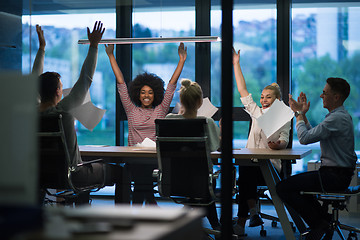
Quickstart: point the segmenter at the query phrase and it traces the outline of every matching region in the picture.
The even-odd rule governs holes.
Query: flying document
[[[203,99],[203,103],[199,109],[198,110],[198,116],[202,116],[210,118],[218,111],[218,107],[217,109],[210,101],[208,97],[207,97]]]
[[[204,98],[203,99],[203,103],[199,109],[198,108],[197,116],[201,116],[211,118],[218,110],[218,108],[213,105],[210,101],[208,97]],[[172,112],[173,113],[178,114],[181,110],[181,104],[177,102]]]
[[[101,120],[106,110],[101,109],[95,106],[91,101],[91,99],[89,91],[88,91],[85,97],[83,104],[71,110],[70,113],[82,124],[88,129],[91,131],[94,129]],[[63,90],[63,97],[67,96],[70,92],[72,88],[68,88]]]
[[[291,108],[284,104],[284,102],[277,99],[276,99],[271,106],[264,114],[257,118],[257,122],[259,126],[263,131],[267,138],[269,139],[271,136],[273,134],[293,118],[294,114],[294,113],[291,109]]]

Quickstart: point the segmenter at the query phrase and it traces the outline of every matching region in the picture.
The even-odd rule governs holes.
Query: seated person
[[[300,215],[308,225],[310,229],[305,238],[313,240],[321,239],[330,226],[330,220],[326,210],[321,205],[312,195],[302,195],[300,191],[311,192],[340,192],[347,189],[351,181],[355,169],[357,158],[354,148],[355,143],[354,138],[354,129],[352,119],[346,110],[343,105],[350,93],[350,86],[347,81],[341,78],[328,78],[322,93],[320,96],[323,101],[323,107],[329,111],[324,120],[316,126],[312,127],[307,119],[306,114],[310,107],[310,102],[308,102],[305,94],[301,92],[297,101],[290,96],[289,102],[291,109],[295,112],[297,133],[299,142],[306,145],[320,141],[321,155],[321,168],[317,171],[306,172],[291,176],[277,184],[276,189],[280,198]]]
[[[276,99],[281,100],[281,93],[279,85],[276,83],[266,86],[262,91],[260,101],[261,108],[255,103],[252,97],[252,94],[248,92],[246,84],[240,65],[240,49],[237,53],[233,49],[233,65],[237,87],[241,97],[241,102],[244,104],[245,108],[250,114],[252,118],[252,123],[246,146],[248,148],[258,148],[285,149],[289,141],[289,134],[291,126],[291,122],[287,123],[272,135],[273,138],[278,139],[275,141],[269,141],[263,131],[258,125],[256,119],[266,112]],[[234,233],[239,236],[245,236],[245,224],[250,212],[249,228],[264,224],[260,216],[257,201],[257,186],[266,185],[259,166],[253,164],[256,166],[239,166],[239,177],[237,183],[239,188],[238,209],[238,219],[237,224],[234,225]],[[280,159],[270,159],[276,170],[279,172],[281,171],[281,163]]]
[[[39,49],[34,62],[33,73],[40,74],[39,78],[40,90],[40,100],[39,109],[40,115],[55,114],[62,114],[62,118],[66,140],[70,156],[72,166],[75,170],[72,175],[72,179],[74,184],[79,187],[94,184],[101,183],[104,177],[103,164],[99,163],[88,164],[80,167],[77,167],[82,161],[77,142],[77,138],[74,123],[74,118],[70,111],[82,104],[92,82],[94,72],[96,67],[98,48],[98,44],[101,39],[104,32],[103,24],[100,21],[95,23],[92,33],[87,27],[88,37],[90,44],[88,53],[81,70],[80,76],[68,96],[62,99],[63,89],[60,74],[53,72],[48,72],[42,73],[44,61],[45,49],[46,44],[43,32],[40,26],[36,25],[36,30],[38,34],[39,42]],[[115,166],[108,166],[109,173],[105,175],[110,175],[117,188],[120,187],[119,182],[121,178],[121,171],[116,170]],[[120,202],[119,198],[121,193],[120,189],[116,189],[115,198],[116,203]],[[113,174],[110,172],[118,172]]]
[[[114,45],[105,45],[105,49],[107,54],[116,79],[119,96],[125,111],[128,118],[128,145],[133,146],[143,142],[146,137],[155,141],[155,119],[160,118],[164,118],[168,112],[173,95],[175,91],[178,79],[181,73],[187,57],[187,47],[180,43],[178,49],[179,60],[177,65],[166,89],[164,89],[164,81],[157,75],[150,73],[146,73],[138,74],[130,83],[128,88],[121,70],[116,61],[114,54]],[[146,204],[157,205],[154,195],[154,190],[152,173],[156,165],[148,164],[131,164],[127,163],[126,168],[130,173],[131,179],[134,183],[132,198],[132,204]]]
[[[203,100],[203,93],[201,88],[199,84],[188,79],[184,79],[181,81],[180,96],[180,101],[182,105],[182,108],[179,114],[173,114],[171,113],[166,116],[166,118],[192,119],[197,118],[205,118],[203,117],[198,117],[197,114],[198,109],[201,107]],[[210,145],[210,151],[214,151],[219,148],[220,140],[220,131],[218,126],[217,126],[212,118],[207,118],[208,124],[207,123]],[[220,226],[217,214],[216,207],[215,203],[213,203],[207,207],[207,217],[210,223],[212,228],[216,230],[220,230]],[[216,187],[216,182],[214,182],[213,186]]]

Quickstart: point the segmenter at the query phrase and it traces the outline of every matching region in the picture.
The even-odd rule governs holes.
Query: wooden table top
[[[155,158],[157,157],[155,148],[152,148],[121,146],[81,145],[79,147],[82,156],[103,157],[138,157]],[[305,157],[311,153],[311,149],[292,149],[274,150],[268,149],[250,148],[234,149],[233,152],[233,157],[237,159],[250,159],[248,158],[267,159],[271,158],[278,159],[300,159]],[[221,152],[215,152],[211,153],[212,158],[221,158]]]

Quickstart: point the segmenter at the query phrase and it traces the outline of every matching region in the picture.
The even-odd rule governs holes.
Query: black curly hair
[[[134,104],[140,107],[141,106],[140,95],[140,91],[142,87],[146,85],[148,86],[153,90],[154,94],[154,100],[152,104],[153,107],[155,107],[161,103],[164,97],[164,93],[165,91],[164,86],[164,82],[160,77],[155,74],[145,72],[145,73],[137,75],[134,79],[129,85],[129,93],[130,97]]]

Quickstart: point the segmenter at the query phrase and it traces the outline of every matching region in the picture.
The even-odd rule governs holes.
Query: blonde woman
[[[266,112],[276,99],[281,100],[281,93],[280,88],[277,83],[274,83],[265,87],[262,91],[260,101],[260,107],[255,103],[252,97],[252,94],[248,92],[243,74],[240,65],[240,49],[237,53],[233,48],[233,62],[234,72],[238,90],[240,94],[242,103],[244,104],[245,108],[250,114],[252,118],[252,123],[246,147],[249,148],[268,148],[276,150],[286,148],[289,141],[289,134],[291,126],[290,121],[271,136],[277,140],[275,141],[269,141],[261,129],[257,124],[256,118],[257,118]],[[257,200],[257,186],[266,184],[265,183],[259,167],[254,164],[254,166],[246,167],[239,167],[239,177],[238,182],[239,190],[238,219],[237,223],[234,227],[234,233],[240,236],[245,236],[245,224],[250,212],[249,227],[255,227],[263,224],[256,202]],[[281,168],[281,161],[278,159],[271,159],[272,163],[280,173]]]
[[[180,96],[180,100],[182,107],[182,111],[178,114],[173,114],[171,113],[166,116],[166,118],[190,119],[199,118],[206,118],[204,117],[197,116],[197,112],[202,104],[203,100],[203,93],[201,88],[199,84],[188,79],[184,79],[181,81]],[[207,118],[207,123],[210,145],[210,150],[214,151],[218,149],[220,144],[220,130],[212,118]],[[209,205],[207,209],[207,217],[213,229],[220,230],[220,226],[216,210],[216,206],[214,202],[213,204]],[[217,184],[215,182],[214,186]]]

